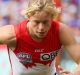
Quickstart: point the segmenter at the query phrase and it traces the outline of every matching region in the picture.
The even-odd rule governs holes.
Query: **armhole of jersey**
[[[54,21],[57,32],[59,33],[59,31],[60,25],[58,21]]]
[[[62,45],[60,39],[60,22],[56,22],[57,25],[56,28],[58,32],[58,36],[61,47]]]
[[[52,22],[56,25],[54,25],[56,29],[58,38],[59,38],[59,43],[60,41],[60,23],[58,21],[54,21]],[[62,45],[61,42],[60,45]]]
[[[16,45],[14,49],[14,51],[15,51],[18,45],[18,42],[20,34],[19,35],[20,31],[19,33],[20,28],[20,24],[16,24],[18,25],[14,25],[14,29],[16,37]]]
[[[24,30],[23,26],[28,22],[25,20],[16,25],[14,25],[14,29],[16,36],[16,45],[14,51],[15,51],[18,46],[20,39],[20,38],[23,33],[22,28]]]

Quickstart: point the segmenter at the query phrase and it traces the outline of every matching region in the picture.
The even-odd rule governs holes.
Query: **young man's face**
[[[28,26],[29,32],[33,38],[38,39],[44,39],[42,38],[46,37],[47,34],[51,26],[51,22],[52,18],[51,20],[51,15],[43,11],[39,12],[37,12],[32,16],[29,18],[29,22]]]

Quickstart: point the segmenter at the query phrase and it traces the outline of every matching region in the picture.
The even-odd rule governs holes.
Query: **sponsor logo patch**
[[[40,58],[42,61],[55,60],[53,59],[57,56],[58,52],[59,51],[52,51],[54,52],[46,53],[41,53]]]
[[[32,63],[32,55],[27,53],[21,52],[22,53],[18,53],[17,56],[19,58],[20,62],[24,63],[24,64],[28,63]]]

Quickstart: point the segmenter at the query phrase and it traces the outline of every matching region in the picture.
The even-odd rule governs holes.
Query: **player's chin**
[[[38,35],[38,38],[42,39],[46,37],[46,35]]]

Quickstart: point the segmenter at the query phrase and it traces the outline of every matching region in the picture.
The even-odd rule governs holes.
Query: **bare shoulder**
[[[0,29],[0,44],[3,44],[12,45],[12,44],[15,40],[15,34],[14,25],[8,25],[4,26],[1,26]]]
[[[60,30],[61,32],[65,31],[63,32],[67,31],[68,33],[68,31],[72,33],[74,32],[71,31],[71,27],[69,27],[69,26],[65,24],[60,22],[59,25],[60,23]]]
[[[14,36],[15,36],[15,32],[14,34],[15,30],[14,32],[14,26],[12,25],[8,25],[4,26],[1,26],[0,29],[1,34],[0,35],[0,39],[2,34],[2,37],[7,38]]]
[[[5,30],[8,31],[13,30],[14,26],[12,25],[7,25],[3,26],[0,26],[0,31],[3,30],[1,31]]]
[[[60,38],[61,42],[63,45],[67,45],[75,43],[77,41],[75,41],[73,33],[71,29],[68,25],[61,23],[60,24]]]

